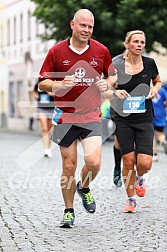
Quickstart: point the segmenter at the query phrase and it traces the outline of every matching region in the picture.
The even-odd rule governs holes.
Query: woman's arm
[[[103,93],[104,98],[107,99],[114,99],[112,98],[116,97],[120,99],[124,99],[130,96],[128,92],[125,90],[114,89],[110,90],[107,90],[107,91]]]
[[[152,80],[152,84],[150,86],[150,94],[148,96],[149,99],[154,99],[157,95],[158,92],[161,88],[162,84],[159,74],[158,74],[155,79]]]

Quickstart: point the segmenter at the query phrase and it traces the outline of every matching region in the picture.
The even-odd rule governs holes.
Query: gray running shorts
[[[49,119],[52,119],[54,108],[37,108],[37,115],[38,113],[45,114],[43,115]]]
[[[101,127],[101,123],[99,122],[90,122],[92,123],[75,124],[71,124],[67,123],[59,124],[55,125],[54,128],[52,136],[53,143],[54,142],[61,146],[68,147],[77,139],[82,140],[89,137],[96,136],[102,136]]]

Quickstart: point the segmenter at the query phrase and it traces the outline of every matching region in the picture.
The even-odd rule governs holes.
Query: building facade
[[[35,109],[35,105],[32,98],[31,92],[36,81],[39,70],[48,50],[56,42],[54,41],[41,42],[40,35],[46,33],[45,27],[41,24],[39,24],[33,14],[36,5],[30,0],[0,0],[0,73],[0,126],[9,128],[10,129],[24,129],[28,128],[28,121]],[[167,82],[167,56],[161,56],[154,53],[149,54],[156,60],[160,73],[163,82]]]
[[[33,101],[31,92],[37,79],[39,70],[48,50],[54,43],[54,41],[41,42],[40,35],[46,33],[45,27],[41,24],[39,24],[33,14],[35,8],[35,4],[29,0],[6,0],[4,1],[0,1],[0,17],[1,15],[0,24],[0,101],[1,125],[10,128],[17,128],[18,130],[23,129],[28,127],[28,120],[32,113],[35,105]]]

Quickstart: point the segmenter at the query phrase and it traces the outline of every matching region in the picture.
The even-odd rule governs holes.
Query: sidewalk
[[[122,252],[167,252],[167,246],[166,242],[167,232],[167,227],[166,188],[167,174],[166,170],[167,156],[163,152],[159,153],[159,162],[154,162],[151,172],[147,174],[146,178],[147,186],[147,192],[145,198],[137,198],[138,208],[136,213],[132,214],[126,214],[122,212],[126,199],[124,188],[118,189],[112,186],[113,166],[113,142],[107,142],[103,144],[101,172],[97,178],[92,184],[91,189],[97,204],[97,212],[92,215],[87,213],[83,210],[80,198],[76,194],[75,201],[76,226],[72,229],[62,229],[58,227],[63,215],[63,201],[61,196],[59,183],[61,171],[61,160],[59,150],[57,146],[53,144],[53,159],[47,159],[42,157],[42,146],[39,134],[0,131],[0,182],[0,252],[48,252],[52,251],[57,252]],[[83,163],[82,154],[79,149],[78,162],[78,167],[76,179],[79,179],[80,169]]]

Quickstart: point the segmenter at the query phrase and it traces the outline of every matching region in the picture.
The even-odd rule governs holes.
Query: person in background
[[[101,105],[102,117],[102,131],[104,134],[104,139],[106,140],[110,140],[111,138],[109,130],[109,127],[112,121],[114,125],[114,116],[115,112],[114,109],[112,109],[110,100],[105,98]],[[113,138],[114,142],[113,146],[114,162],[113,181],[114,186],[118,187],[118,188],[122,186],[121,171],[121,160],[122,158],[119,144],[117,138],[114,133],[113,130],[114,127],[112,125],[112,134],[114,134]],[[114,59],[113,57],[113,61],[114,63]]]
[[[55,107],[53,119],[54,124],[53,141],[59,145],[62,161],[61,188],[65,207],[62,221],[60,223],[60,228],[73,228],[75,223],[74,202],[74,197],[76,190],[82,200],[82,205],[88,213],[93,214],[96,210],[96,203],[90,191],[89,185],[95,178],[100,170],[102,138],[101,129],[101,93],[107,90],[115,81],[115,69],[113,68],[111,56],[108,49],[96,40],[91,39],[94,26],[94,15],[87,9],[80,9],[75,14],[70,23],[72,34],[71,38],[62,41],[58,43],[50,49],[45,59],[40,72],[39,85],[40,89],[48,92],[53,91],[55,94]],[[75,173],[77,166],[77,147],[79,140],[83,148],[83,152],[84,164],[81,173],[81,177],[76,184]]]
[[[102,125],[102,134],[103,142],[110,141],[112,141],[113,137],[114,125],[112,120],[111,119],[110,109],[111,107],[110,100],[106,99],[102,101],[101,108]]]
[[[36,83],[32,92],[32,94],[34,98],[38,103],[37,108],[37,118],[39,119],[41,128],[43,145],[44,149],[44,157],[52,158],[52,153],[50,148],[51,146],[51,142],[52,124],[52,119],[54,108],[54,94],[51,92],[40,91],[38,88],[38,83]]]
[[[104,93],[105,98],[110,99],[114,96],[116,97],[111,101],[111,105],[116,111],[115,119],[116,127],[116,134],[121,150],[123,165],[122,174],[127,196],[126,204],[123,210],[126,213],[132,213],[136,212],[137,203],[136,202],[136,194],[140,197],[144,196],[146,192],[146,186],[144,176],[152,167],[153,145],[154,132],[153,121],[153,113],[152,100],[156,97],[158,92],[161,87],[161,82],[158,70],[154,59],[142,55],[146,42],[146,37],[144,32],[139,30],[135,30],[127,33],[124,43],[125,49],[125,53],[118,56],[116,61],[113,63],[117,71],[117,89],[113,90],[109,90]]]
[[[167,122],[165,128],[164,126],[164,131],[166,140],[167,142]],[[165,83],[161,86],[166,90],[167,93],[167,83]],[[166,117],[166,123],[167,121],[167,115]],[[167,112],[167,107],[166,110]]]
[[[114,165],[115,163],[114,167],[113,178],[113,182],[114,184],[117,188],[122,187],[122,177],[121,173],[122,175],[121,167],[122,153],[121,155],[120,145],[119,145],[117,137],[115,135],[114,145],[113,145],[114,161]]]
[[[113,153],[114,157],[114,163],[113,178],[113,182],[114,186],[116,186],[118,188],[122,186],[122,174],[121,176],[122,172],[121,165],[122,156],[119,143],[118,144],[118,140],[116,136],[117,135],[114,135]],[[110,103],[110,117],[112,120],[114,124],[115,122],[115,113],[116,113],[114,109],[111,106],[111,101]],[[113,63],[114,65],[114,60],[115,56],[113,59]],[[115,134],[115,132],[113,133]]]
[[[28,113],[29,121],[29,125],[28,129],[31,131],[35,130],[34,129],[33,127],[34,123],[34,114],[36,111],[36,107],[34,107],[32,100],[31,100],[28,107]]]
[[[167,99],[167,92],[163,86],[162,87],[158,92],[157,97],[152,100],[153,104],[154,114],[154,120],[153,120],[155,136],[154,140],[153,157],[153,161],[158,161],[158,155],[157,148],[157,144],[163,147],[164,149],[164,151],[167,155],[167,143],[164,131],[164,127],[166,126],[166,119],[167,113],[166,115]]]

